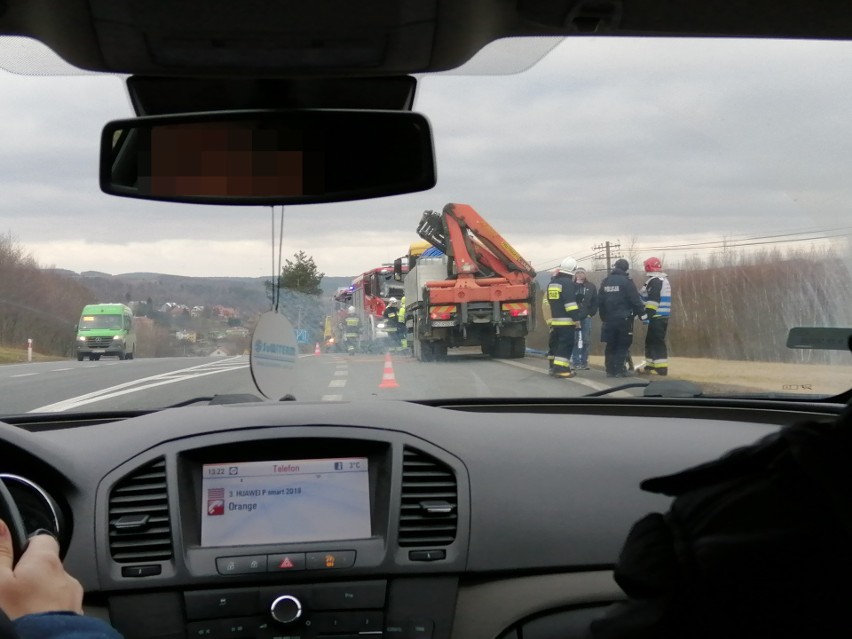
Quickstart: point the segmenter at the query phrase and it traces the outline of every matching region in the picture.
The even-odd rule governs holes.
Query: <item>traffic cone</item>
[[[315,348],[314,355],[317,356],[321,355],[320,345],[318,341],[315,346]]]
[[[390,353],[386,353],[384,367],[382,382],[380,383],[379,388],[398,388],[399,386],[395,379]]]

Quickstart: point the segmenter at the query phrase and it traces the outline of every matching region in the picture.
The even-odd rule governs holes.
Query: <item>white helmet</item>
[[[348,312],[350,315],[354,315],[356,311],[356,309],[353,305],[348,308]]]
[[[388,304],[394,304],[398,302],[398,301],[395,297],[391,297],[388,301]]]
[[[561,273],[573,273],[577,266],[577,260],[570,256],[563,259],[558,269]]]

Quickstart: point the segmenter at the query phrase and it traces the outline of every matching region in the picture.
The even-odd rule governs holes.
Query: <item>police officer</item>
[[[551,328],[554,346],[553,353],[553,376],[560,378],[570,378],[576,375],[570,366],[575,336],[575,327],[579,317],[579,306],[576,299],[576,290],[573,274],[577,264],[576,259],[567,256],[561,263],[556,273],[549,282],[547,289],[547,298],[551,312]]]
[[[634,316],[639,316],[642,321],[646,321],[645,308],[634,282],[628,277],[629,263],[624,259],[618,259],[609,275],[602,281],[599,291],[599,310],[602,323],[602,341],[606,341],[605,354],[605,365],[607,377],[622,377],[634,375],[633,371],[625,371],[625,365],[629,349],[632,342]]]
[[[398,301],[395,297],[390,297],[383,313],[385,321],[385,331],[391,344],[391,350],[396,350],[400,347],[399,340],[400,334]]]
[[[668,371],[667,350],[665,340],[669,318],[671,314],[671,285],[658,257],[650,257],[643,264],[647,280],[639,295],[644,299],[646,313],[649,318],[645,342],[645,362],[636,369],[640,372],[655,372],[660,375],[667,375]]]

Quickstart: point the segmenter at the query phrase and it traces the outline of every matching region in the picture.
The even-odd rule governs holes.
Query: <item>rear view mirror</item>
[[[258,205],[315,203],[363,199],[427,190],[435,185],[436,179],[431,129],[425,116],[401,111],[300,110],[268,111],[206,112],[202,113],[138,118],[107,123],[101,139],[100,182],[103,191],[112,195],[166,201],[234,205]]]
[[[792,349],[823,350],[852,350],[852,328],[816,327],[794,327],[789,330],[786,347]]]

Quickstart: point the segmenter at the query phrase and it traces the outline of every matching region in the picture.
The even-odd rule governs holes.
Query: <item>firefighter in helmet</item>
[[[576,299],[574,279],[573,275],[578,262],[572,257],[565,257],[548,284],[547,291],[547,300],[550,306],[551,316],[550,323],[553,341],[553,375],[558,378],[570,378],[576,375],[570,366],[571,357],[575,339],[575,329],[579,316],[579,306]]]
[[[542,296],[541,314],[548,328],[548,343],[547,358],[549,369],[549,374],[552,375],[555,373],[554,361],[555,355],[556,337],[551,324],[552,320],[550,303],[548,298],[546,290]],[[554,269],[551,273],[551,278],[558,274],[558,269]]]
[[[388,301],[383,313],[385,328],[390,344],[390,350],[397,350],[401,347],[399,342],[401,333],[399,322],[399,314],[398,301],[395,297],[391,297]]]
[[[660,259],[656,257],[652,257],[645,260],[643,264],[646,276],[646,281],[640,292],[648,319],[645,343],[645,361],[636,369],[640,372],[645,373],[655,372],[660,375],[667,375],[668,371],[667,349],[665,341],[669,318],[671,314],[671,286]]]
[[[347,316],[344,320],[344,340],[346,344],[348,353],[353,356],[359,344],[362,329],[361,321],[357,314],[355,306],[349,306]]]

